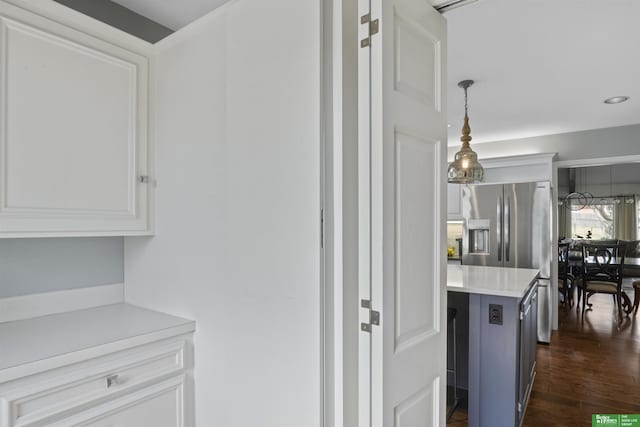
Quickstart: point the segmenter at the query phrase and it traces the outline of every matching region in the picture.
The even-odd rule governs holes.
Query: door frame
[[[320,398],[320,424],[325,427],[341,427],[344,423],[343,331],[344,327],[343,314],[343,179],[343,130],[342,39],[343,35],[342,22],[342,4],[351,0],[319,0],[321,26],[320,73],[321,79],[320,142],[320,194],[321,220],[320,229],[322,245],[320,252],[321,273],[320,306],[320,362],[321,383]]]
[[[590,158],[555,161],[552,164],[552,184],[553,190],[552,199],[554,203],[554,208],[552,214],[553,219],[552,238],[553,249],[552,254],[557,254],[558,248],[558,211],[557,207],[558,193],[557,185],[558,181],[558,168],[584,167],[633,163],[640,163],[640,154],[634,154],[635,155]],[[553,329],[558,330],[558,291],[556,287],[552,292],[553,296]],[[554,266],[551,271],[557,271],[557,256],[553,255],[552,260]]]
[[[321,362],[322,388],[321,393],[322,425],[326,427],[337,427],[358,425],[358,340],[359,336],[358,321],[358,228],[357,180],[358,93],[357,89],[358,73],[357,59],[358,55],[358,0],[320,0],[322,9],[321,116],[321,205],[324,213],[323,236],[324,245],[321,251]]]

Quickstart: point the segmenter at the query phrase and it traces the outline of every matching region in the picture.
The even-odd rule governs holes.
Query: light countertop
[[[526,293],[529,288],[532,281],[537,278],[540,270],[519,268],[493,267],[462,265],[455,265],[449,264],[447,267],[447,290],[449,291],[522,298]]]
[[[114,304],[99,307],[8,322],[0,323],[0,372],[66,354],[108,344],[135,339],[148,341],[195,330],[195,322],[185,319],[127,304]]]

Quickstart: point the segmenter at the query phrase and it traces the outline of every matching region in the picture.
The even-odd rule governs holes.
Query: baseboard
[[[458,403],[457,407],[461,409],[468,410],[468,390],[461,388],[457,388],[457,393]],[[454,394],[452,386],[447,385],[446,391],[447,397],[447,405],[453,404],[454,399]]]
[[[34,294],[0,299],[0,322],[6,322],[42,316],[70,311],[80,310],[99,306],[120,303],[124,302],[124,285],[120,283],[67,290]]]

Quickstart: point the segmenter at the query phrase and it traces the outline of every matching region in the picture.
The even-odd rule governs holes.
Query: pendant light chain
[[[464,96],[465,102],[464,106],[465,112],[465,117],[468,117],[468,96],[467,91],[468,87],[464,87]]]

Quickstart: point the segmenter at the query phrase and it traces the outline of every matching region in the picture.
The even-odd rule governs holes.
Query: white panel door
[[[147,87],[148,61],[146,57],[0,1],[0,168],[0,236],[14,237],[21,235],[70,235],[144,231],[147,227],[147,184],[139,182],[139,176],[147,174]]]
[[[382,427],[444,426],[446,373],[446,258],[444,250],[446,238],[446,137],[446,21],[432,7],[428,0],[370,0],[371,18],[380,30],[370,38],[370,108],[369,169],[361,172],[369,175],[370,258],[370,293],[372,310],[380,312],[380,325],[371,327],[370,425]]]

